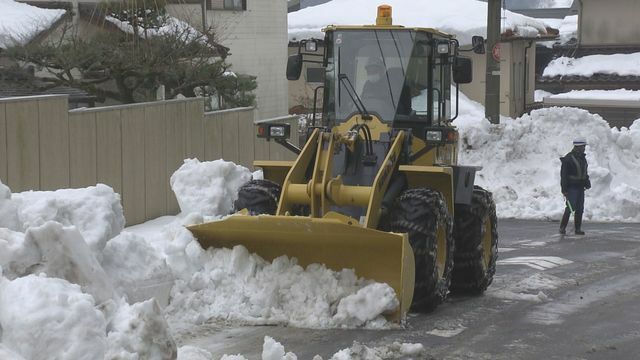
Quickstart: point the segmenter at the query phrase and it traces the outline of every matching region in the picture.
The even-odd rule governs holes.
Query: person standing
[[[561,158],[561,189],[566,201],[566,205],[560,226],[560,234],[566,234],[566,229],[572,210],[574,213],[575,235],[584,235],[582,228],[582,220],[584,208],[584,198],[585,190],[591,188],[591,185],[588,173],[588,164],[585,156],[586,140],[582,138],[578,138],[573,141],[573,150]]]

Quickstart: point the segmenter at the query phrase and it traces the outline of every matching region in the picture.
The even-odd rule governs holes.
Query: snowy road
[[[311,359],[316,353],[328,359],[338,350],[350,347],[355,340],[368,346],[384,346],[394,342],[423,343],[430,357],[453,359],[568,359],[634,358],[640,351],[640,313],[636,310],[640,297],[640,224],[600,224],[588,223],[585,227],[587,235],[583,237],[568,236],[563,238],[556,234],[558,223],[516,220],[501,220],[500,225],[500,260],[495,280],[484,297],[453,297],[431,314],[410,314],[406,328],[394,330],[315,330],[268,326],[258,327],[243,327],[220,324],[209,324],[200,330],[176,339],[179,345],[194,345],[208,350],[215,356],[241,353],[250,359],[260,357],[264,335],[271,336],[302,359]]]

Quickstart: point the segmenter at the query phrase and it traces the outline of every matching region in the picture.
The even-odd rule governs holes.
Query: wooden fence
[[[243,108],[205,113],[203,100],[198,98],[96,108],[68,110],[67,95],[44,96],[0,99],[0,180],[15,192],[85,187],[101,183],[107,184],[120,194],[128,226],[161,216],[179,213],[179,207],[169,184],[170,175],[188,158],[197,158],[202,161],[222,159],[252,168],[253,159],[293,159],[295,155],[278,145],[255,137],[254,108]],[[297,120],[291,117],[277,119],[292,124],[292,142],[297,143]]]

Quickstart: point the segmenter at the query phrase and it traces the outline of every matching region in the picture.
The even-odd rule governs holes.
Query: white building
[[[255,92],[257,105],[257,118],[268,118],[286,115],[288,108],[288,86],[286,78],[287,46],[287,0],[207,0],[206,26],[212,26],[219,35],[218,42],[229,48],[231,54],[226,60],[233,65],[231,71],[257,76],[258,87]],[[174,16],[190,22],[194,26],[201,28],[202,22],[201,0],[168,0],[167,10]]]

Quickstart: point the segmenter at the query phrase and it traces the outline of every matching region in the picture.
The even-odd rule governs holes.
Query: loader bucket
[[[406,234],[389,233],[361,227],[359,224],[349,225],[340,219],[328,218],[314,218],[298,216],[273,216],[269,215],[251,216],[236,214],[221,220],[187,227],[203,247],[224,247],[231,248],[236,245],[243,245],[250,251],[270,261],[282,255],[298,258],[298,264],[304,267],[313,263],[320,263],[335,271],[339,271],[345,268],[355,269],[356,276],[387,284],[395,290],[400,305],[395,312],[385,315],[388,320],[398,322],[403,319],[411,304],[414,286],[415,269],[413,253]]]

